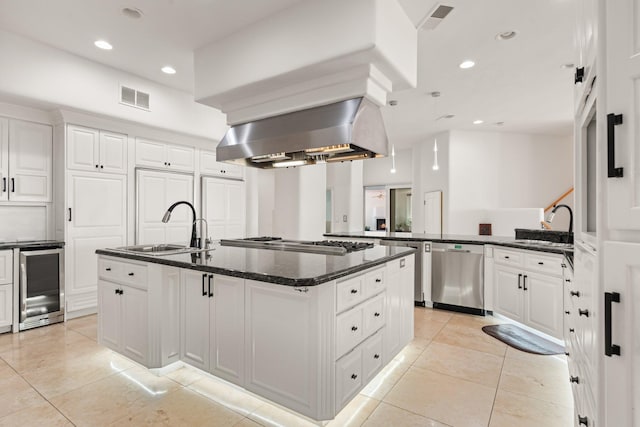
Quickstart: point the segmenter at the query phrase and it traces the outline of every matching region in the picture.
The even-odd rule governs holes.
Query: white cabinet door
[[[192,171],[194,170],[195,162],[195,151],[192,147],[167,145],[167,165],[171,170]]]
[[[162,223],[162,219],[167,209],[175,202],[183,200],[193,202],[193,176],[191,175],[156,171],[138,170],[136,177],[137,190],[136,195],[137,201],[136,224],[136,244],[177,243],[189,245],[193,219],[191,210],[185,205],[181,205],[175,208],[168,223]]]
[[[524,323],[542,332],[559,339],[563,339],[563,291],[562,282],[560,279],[537,274],[526,274],[523,278],[524,281],[523,286],[525,294],[525,311],[526,315]]]
[[[226,179],[202,177],[202,208],[203,216],[207,221],[210,235],[213,240],[217,240],[225,238],[244,238],[246,233],[245,214],[246,208],[245,183],[241,181],[227,180]]]
[[[122,333],[121,348],[124,355],[137,362],[146,365],[147,360],[148,330],[148,312],[147,293],[146,291],[126,286],[121,286],[120,301],[121,299]]]
[[[494,310],[498,313],[502,314],[512,319],[520,322],[524,322],[523,287],[522,282],[524,274],[518,270],[497,265],[496,264],[494,272]]]
[[[209,175],[230,178],[242,178],[244,175],[244,167],[239,165],[221,162],[216,161],[216,152],[203,150],[200,153],[200,173],[203,175]]]
[[[100,169],[104,172],[126,174],[127,172],[127,137],[126,135],[103,131],[100,131],[99,158]]]
[[[100,309],[98,312],[98,342],[116,351],[120,351],[121,341],[122,318],[121,311],[121,304],[119,292],[120,286],[107,281],[99,281],[99,289]]]
[[[13,250],[0,250],[0,285],[5,284],[9,284],[13,283]]]
[[[97,266],[97,257],[94,251],[99,248],[111,248],[125,246],[127,233],[126,220],[126,176],[87,172],[68,172],[67,177],[67,226],[65,255],[65,262],[67,311],[75,311],[96,306]]]
[[[638,128],[640,124],[637,113],[640,100],[640,92],[636,89],[640,83],[640,46],[637,35],[640,30],[640,16],[637,12],[638,4],[634,1],[604,1],[606,12],[606,63],[607,67],[606,82],[606,114],[622,115],[622,124],[614,126],[615,139],[613,143],[615,150],[615,159],[607,159],[602,164],[607,165],[607,161],[613,161],[614,168],[623,168],[623,177],[607,178],[606,205],[609,228],[621,230],[640,230],[640,152],[638,148]],[[608,152],[604,149],[599,152],[606,157]],[[605,145],[609,141],[602,141]]]
[[[209,323],[209,315],[210,299],[208,295],[208,283],[209,279],[208,274],[189,270],[182,270],[181,285],[181,295],[183,314],[181,337],[181,360],[203,370],[209,370],[209,342],[210,338]]]
[[[8,143],[9,133],[9,120],[0,117],[0,191],[0,201],[4,201],[8,200],[10,180],[8,168],[9,164],[9,147]]]
[[[99,149],[100,133],[98,130],[72,125],[67,125],[67,142],[66,146],[67,152],[67,169],[88,170],[94,171],[99,169]]]
[[[609,357],[600,352],[604,367],[603,385],[604,405],[604,419],[599,425],[627,427],[640,425],[640,391],[640,353],[639,349],[640,343],[640,244],[613,242],[604,242],[604,291],[611,296],[617,292],[620,302],[611,302],[611,344],[619,346],[619,356],[614,353]],[[603,315],[605,345],[608,333],[605,315]]]
[[[10,192],[9,199],[13,201],[50,202],[52,198],[52,130],[51,126],[15,120],[11,120],[9,127],[9,150]]]
[[[228,276],[214,275],[212,285],[212,292],[209,329],[211,342],[210,353],[210,372],[215,375],[237,384],[244,384],[244,280]]]
[[[0,285],[0,327],[12,326],[13,322],[13,310],[12,312],[13,300],[12,296],[13,294],[12,285],[8,284],[6,285]]]

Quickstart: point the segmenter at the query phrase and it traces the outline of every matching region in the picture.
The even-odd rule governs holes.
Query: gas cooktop
[[[260,237],[254,237],[242,239],[222,239],[219,243],[223,246],[234,246],[266,249],[290,251],[305,252],[325,254],[340,255],[373,247],[373,243],[340,241],[310,241],[286,240],[279,237],[264,236]]]

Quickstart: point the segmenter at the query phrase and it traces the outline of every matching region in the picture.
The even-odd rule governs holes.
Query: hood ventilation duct
[[[379,107],[364,98],[355,98],[327,105],[294,112],[233,126],[229,129],[217,148],[217,160],[266,169],[271,168],[308,165],[321,163],[363,159],[386,156],[388,141]]]

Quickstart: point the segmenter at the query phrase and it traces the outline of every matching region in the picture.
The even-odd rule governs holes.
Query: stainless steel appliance
[[[27,247],[20,248],[19,255],[19,330],[23,330],[64,321],[64,249],[56,244],[51,246]]]
[[[476,314],[484,315],[484,245],[449,243],[433,243],[432,254],[432,296],[434,308],[440,308]]]
[[[422,241],[398,240],[382,240],[380,245],[389,246],[394,246],[411,247],[417,249],[414,263],[415,275],[414,302],[416,306],[426,306],[425,301],[431,299],[430,290],[431,274],[430,270],[431,262],[431,243]]]
[[[291,251],[315,253],[333,255],[343,255],[352,252],[362,250],[373,247],[373,243],[336,241],[309,241],[287,240],[277,237],[264,236],[262,237],[257,237],[241,239],[223,239],[219,242],[223,246],[234,246],[254,248]]]

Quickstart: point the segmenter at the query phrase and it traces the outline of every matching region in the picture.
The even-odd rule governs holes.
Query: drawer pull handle
[[[570,295],[573,296],[580,297],[580,292],[578,291],[570,291]]]
[[[509,259],[511,257],[507,256],[504,256],[505,259]]]
[[[518,289],[522,289],[521,281],[523,274],[518,274]]]
[[[358,327],[356,326],[352,326],[351,330],[355,332],[356,331],[358,330]]]
[[[374,354],[374,359],[379,359],[380,357],[380,355],[378,354]]]
[[[579,378],[578,376],[570,376],[570,383],[580,384],[578,383],[580,383]]]
[[[376,278],[375,281],[376,283],[380,283],[382,280],[380,278]]]
[[[569,331],[571,333],[575,333],[575,329],[574,328],[570,328]]]
[[[294,290],[302,293],[307,293],[309,291],[308,288],[294,288]]]
[[[208,297],[211,298],[215,295],[214,294],[211,289],[211,280],[212,280],[214,276],[211,274],[209,274],[208,277]]]
[[[111,271],[111,269],[112,268],[108,267],[107,266],[106,271]]]
[[[566,282],[571,282],[571,280],[569,279],[565,279]]]
[[[202,274],[202,296],[207,296],[208,294],[206,289],[205,288],[205,281],[207,277],[207,274]]]
[[[135,273],[131,272],[127,274],[130,276],[134,276],[134,274]]]
[[[564,356],[568,356],[566,357],[570,356],[570,353],[568,352],[563,353],[566,355]]]
[[[579,316],[582,316],[589,317],[589,310],[587,309],[583,310],[581,309],[577,310],[579,311]]]
[[[540,265],[544,265],[544,262],[541,261],[537,263]]]
[[[96,163],[95,168],[99,168],[99,165],[97,164]]]
[[[351,294],[355,294],[359,291],[357,289],[351,289]]]
[[[526,291],[528,290],[526,283],[527,277],[529,276],[525,275],[523,277],[523,290]]]
[[[380,315],[380,313],[379,312],[375,312],[374,315],[374,317],[379,317]]]
[[[620,303],[620,294],[617,292],[605,292],[605,311],[604,315],[605,319],[605,340],[605,355],[609,357],[616,355],[620,356],[621,352],[621,347],[618,345],[612,343],[612,302]]]
[[[351,377],[353,380],[357,379],[358,375],[356,374],[352,374]]]
[[[588,417],[585,416],[583,417],[579,415],[578,414],[578,419],[579,425],[589,426],[588,425]]]

